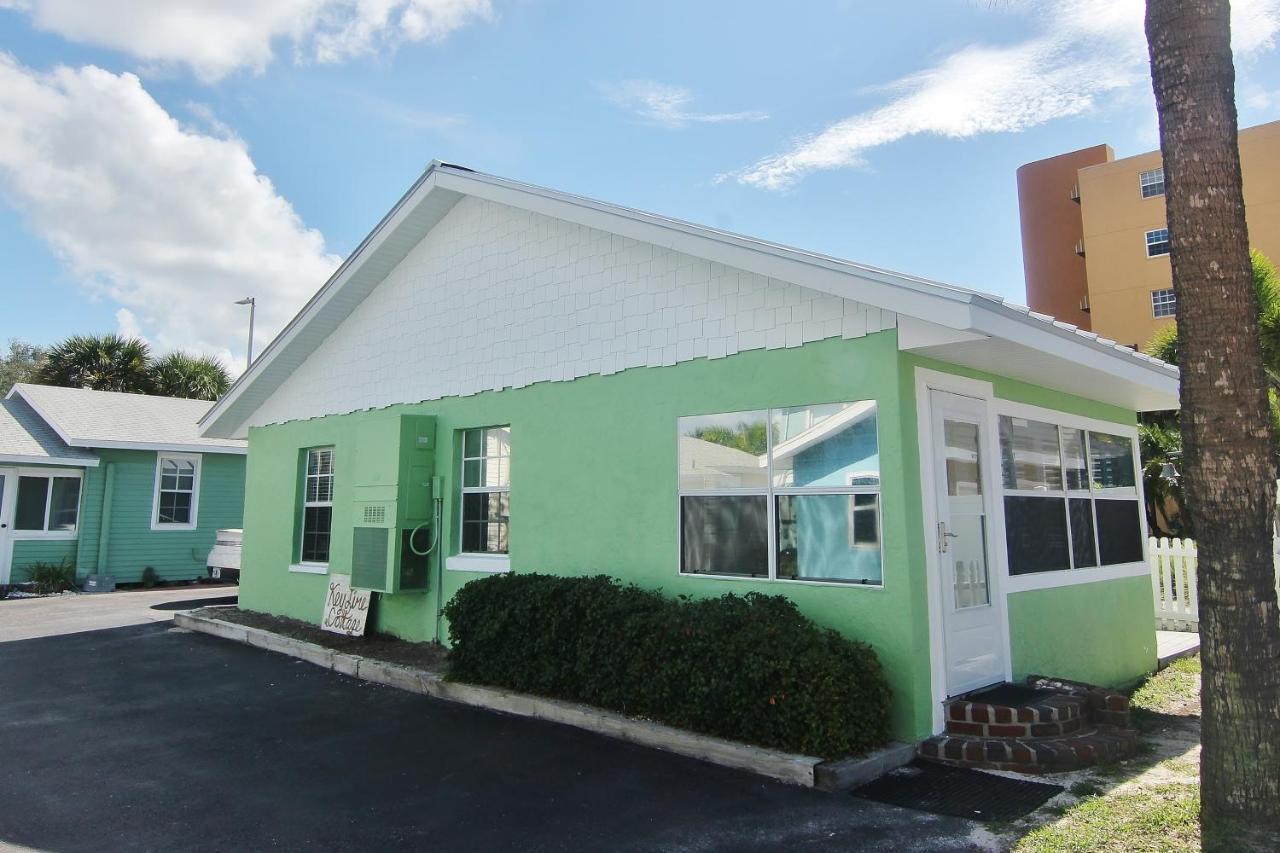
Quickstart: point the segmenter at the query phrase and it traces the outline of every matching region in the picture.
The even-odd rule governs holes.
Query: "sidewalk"
[[[233,604],[239,591],[237,586],[185,586],[173,588],[90,594],[68,593],[54,596],[0,600],[0,643],[171,620],[183,602],[191,602],[192,608],[211,603],[209,599],[226,599],[222,603]],[[167,609],[151,609],[157,605],[167,605]]]

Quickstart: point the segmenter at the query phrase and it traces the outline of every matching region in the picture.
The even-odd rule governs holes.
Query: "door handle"
[[[948,538],[956,538],[960,535],[946,531],[946,522],[938,522],[938,549],[940,553],[946,553],[948,550]]]

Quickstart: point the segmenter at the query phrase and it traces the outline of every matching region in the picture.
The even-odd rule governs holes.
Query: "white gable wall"
[[[615,372],[632,367],[669,365],[702,357],[716,358],[751,349],[789,347],[830,337],[853,338],[896,326],[896,315],[883,310],[591,228],[469,196],[461,200],[248,420],[251,426],[492,390]]]

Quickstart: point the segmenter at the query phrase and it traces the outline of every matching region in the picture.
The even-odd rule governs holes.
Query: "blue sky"
[[[873,3],[653,2],[637,4],[520,0],[0,0],[0,257],[4,258],[0,336],[47,343],[80,331],[139,332],[161,350],[180,347],[218,353],[238,367],[247,317],[231,301],[248,293],[259,298],[262,347],[433,158],[1023,300],[1014,170],[1026,161],[1106,141],[1122,156],[1157,147],[1139,3],[1132,0],[1036,0]],[[1237,0],[1238,91],[1242,126],[1280,118],[1280,0]]]

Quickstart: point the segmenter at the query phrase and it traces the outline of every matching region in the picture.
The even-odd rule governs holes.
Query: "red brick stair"
[[[1128,698],[1123,694],[1081,683],[1031,676],[1024,687],[1011,685],[979,691],[947,701],[945,732],[921,743],[917,751],[921,758],[951,765],[1034,773],[1067,771],[1129,757],[1136,752],[1137,732],[1129,728]]]

